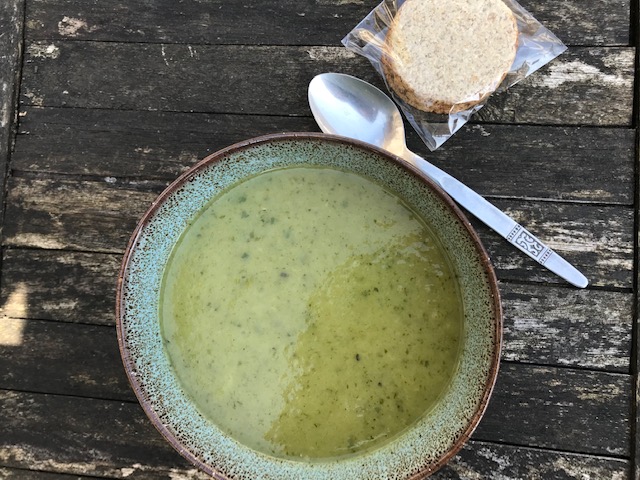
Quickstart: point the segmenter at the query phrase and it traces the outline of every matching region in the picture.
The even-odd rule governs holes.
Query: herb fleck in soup
[[[391,439],[430,410],[446,390],[457,367],[463,328],[462,304],[455,275],[443,248],[426,223],[402,201],[374,182],[357,175],[328,168],[295,167],[265,172],[232,187],[213,199],[186,230],[174,250],[164,273],[160,312],[165,347],[179,381],[203,415],[236,440],[253,449],[278,457],[299,458],[339,457],[371,449]]]

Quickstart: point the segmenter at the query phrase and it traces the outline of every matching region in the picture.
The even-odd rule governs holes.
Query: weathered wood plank
[[[15,107],[17,96],[18,76],[22,53],[22,45],[24,9],[24,0],[3,0],[0,4],[0,187],[4,191],[4,181],[6,166],[11,146],[13,142]]]
[[[234,143],[262,135],[288,131],[319,131],[315,121],[308,117],[227,115],[186,113],[28,107],[22,112],[15,153],[12,158],[12,168],[17,171],[26,171],[152,179],[172,180],[203,157]]]
[[[62,178],[41,178],[13,177],[10,182],[3,243],[7,246],[52,249],[68,249],[112,253],[122,252],[138,220],[166,184],[155,182],[129,181],[107,178],[103,181],[90,181]],[[633,269],[633,208],[579,204],[559,204],[546,202],[497,200],[495,204],[528,228],[584,272],[594,285],[631,288]],[[509,245],[492,231],[477,222],[480,233],[496,265],[500,279],[528,280],[557,283],[562,281]]]
[[[632,449],[633,459],[632,467],[634,478],[637,480],[640,476],[640,441],[638,437],[638,430],[640,427],[640,375],[637,373],[640,366],[636,366],[635,382],[635,398],[634,400],[636,409],[635,410],[635,418],[632,417],[632,422],[634,422],[634,430],[636,433],[633,443]],[[638,343],[638,339],[634,346],[635,352],[639,348]],[[640,362],[636,357],[636,364]]]
[[[582,480],[592,478],[597,479],[624,480],[629,478],[629,464],[625,460],[507,446],[475,441],[472,440],[444,467],[430,478],[437,480],[476,480],[480,478],[496,478],[498,474],[502,480],[514,480],[526,478],[528,480],[545,480],[549,478],[557,478]],[[88,480],[94,477],[7,468],[0,468],[0,475],[3,479],[12,480]],[[100,478],[140,478],[150,470],[141,464],[119,469],[121,473],[113,476],[100,476]],[[194,469],[178,472],[174,469],[168,476],[173,480],[191,480],[208,478]],[[155,478],[168,478],[163,476]]]
[[[480,440],[486,440],[577,452],[606,454],[626,457],[630,457],[632,385],[632,375],[543,367],[532,367],[502,362],[498,378],[488,409],[473,438]]]
[[[504,313],[504,341],[502,355],[504,360],[550,365],[561,365],[608,370],[629,373],[633,322],[633,294],[627,293],[581,290],[570,288],[565,289],[503,283],[500,287]]]
[[[629,462],[625,460],[542,450],[500,445],[471,440],[448,465],[431,477],[435,480],[471,480],[486,479],[519,480],[577,479],[622,480],[631,478],[629,474]]]
[[[4,480],[88,480],[95,479],[95,477],[91,477],[56,473],[37,471],[33,470],[7,468],[0,467],[0,477]]]
[[[128,3],[66,0],[37,0],[30,3],[28,29],[28,36],[39,39],[71,39],[137,42],[152,42],[206,44],[252,44],[307,45],[340,44],[340,40],[373,8],[374,4],[360,0],[345,1],[335,0],[286,0],[275,2],[264,0],[246,0],[241,3],[231,3],[220,0],[175,2],[164,0]]]
[[[4,251],[2,275],[0,282],[0,313],[6,317],[57,320],[98,325],[115,325],[115,297],[117,277],[121,261],[121,255],[101,254],[90,254],[49,250],[17,250],[9,249]]]
[[[637,480],[640,476],[640,441],[638,437],[638,430],[640,427],[640,376],[637,372],[639,367],[636,366],[636,371],[634,385],[635,399],[634,397],[635,407],[635,419],[632,415],[632,422],[634,422],[634,430],[636,433],[633,443],[632,449],[633,459],[632,467],[634,478]],[[638,340],[636,340],[634,347],[636,353],[639,347],[638,344]],[[636,364],[639,362],[636,355]]]
[[[284,0],[276,3],[264,0],[245,1],[240,5],[219,0],[204,2],[191,1],[178,3],[168,0],[157,0],[149,2],[133,2],[65,0],[38,0],[29,2],[27,32],[29,39],[72,39],[141,42],[157,42],[210,44],[214,43],[241,44],[251,43],[288,45],[299,44],[336,45],[377,3],[361,0],[306,0],[302,1]],[[591,1],[587,9],[580,0],[560,1],[524,0],[520,2],[541,22],[569,44],[582,45],[629,45],[630,7],[626,0],[605,0]]]
[[[314,75],[329,70],[344,71],[369,80],[380,85],[380,81],[366,59],[358,57],[341,47],[244,46],[222,45],[131,44],[73,41],[30,43],[26,51],[21,101],[24,105],[141,110],[157,110],[280,115],[308,115],[307,86]],[[498,95],[479,113],[478,120],[502,123],[540,123],[577,125],[631,125],[633,94],[634,48],[575,47],[502,95]]]
[[[633,204],[633,168],[635,132],[631,129],[611,128],[550,127],[542,126],[474,124],[462,129],[442,147],[434,152],[428,152],[412,129],[407,129],[409,146],[430,161],[453,175],[464,183],[485,196],[607,203]],[[606,167],[602,166],[606,158]]]
[[[640,308],[640,296],[636,290],[635,302],[635,315],[633,352],[631,357],[632,365],[632,371],[634,374],[634,397],[635,414],[631,419],[633,423],[635,435],[632,447],[632,472],[636,480],[640,479],[640,322],[639,318]],[[636,207],[636,226],[638,227],[635,247],[637,253],[640,248],[640,210]],[[640,127],[637,127],[638,140],[636,153],[637,165],[640,165]],[[640,283],[640,266],[636,261],[636,288]],[[636,110],[636,125],[640,125],[640,111]],[[636,188],[636,197],[639,202],[635,205],[640,205],[640,191]],[[636,95],[640,93],[640,83],[637,83]],[[635,37],[640,38],[640,30]]]
[[[622,469],[626,462],[589,456],[543,451],[505,445],[488,447],[486,437],[509,440],[515,443],[526,441],[539,446],[556,445],[560,448],[578,452],[598,452],[604,455],[628,455],[629,432],[624,420],[619,419],[622,402],[627,408],[630,394],[627,389],[630,377],[563,370],[549,370],[514,366],[502,370],[499,385],[505,392],[495,392],[487,417],[482,421],[474,439],[483,442],[472,442],[453,463],[443,478],[482,478],[479,472],[495,470],[500,458],[518,461],[512,467],[505,462],[500,467],[508,472],[531,468],[533,472],[566,472],[570,478],[585,478],[579,476],[582,471],[613,471]],[[16,468],[31,468],[51,471],[112,477],[140,478],[144,477],[165,478],[171,473],[188,475],[190,469],[153,428],[137,403],[68,396],[34,394],[0,389],[0,411],[3,418],[3,435],[0,439],[0,465]],[[519,377],[535,381],[524,392]],[[547,434],[542,439],[538,434],[545,429]],[[545,459],[543,468],[538,462]],[[517,397],[525,392],[527,397]]]
[[[503,93],[494,95],[484,108],[478,113],[478,120],[514,123],[527,123],[585,125],[631,125],[632,113],[629,108],[633,103],[633,71],[628,63],[633,50],[617,49],[612,50],[592,49],[584,50],[576,48],[568,52],[546,66],[541,74],[533,74],[514,87]],[[612,88],[621,94],[615,97],[608,95]],[[612,103],[605,106],[602,102]]]
[[[503,359],[542,365],[561,365],[628,373],[632,323],[632,293],[626,293],[513,284],[503,282],[500,287],[505,317]],[[114,325],[114,312],[115,286],[121,258],[119,254],[91,254],[51,250],[24,249],[8,249],[4,253],[0,297],[2,315],[18,318],[41,319],[100,325]]]
[[[18,70],[22,49],[22,44],[24,9],[24,0],[5,0],[0,5],[0,127],[2,131],[2,144],[6,143],[7,130],[13,120],[15,93],[18,75]]]
[[[21,113],[20,126],[11,165],[15,171],[22,171],[171,180],[206,155],[236,142],[264,134],[286,131],[318,131],[317,124],[308,117],[223,115],[136,111],[28,107]],[[492,125],[468,125],[442,148],[430,154],[412,129],[408,128],[409,146],[477,191],[485,195],[633,205],[634,150],[635,134],[633,129]],[[603,157],[608,164],[603,169]]]
[[[564,257],[584,274],[590,281],[590,286],[605,286],[631,289],[633,285],[634,266],[633,259],[633,220],[634,214],[632,208],[541,202],[525,202],[496,199],[493,203],[532,232],[546,244]],[[471,222],[477,229],[492,259],[500,280],[531,281],[565,285],[569,285],[554,274],[511,246],[501,237],[484,225],[477,219],[470,217]]]
[[[29,246],[48,249],[71,249],[118,253],[123,251],[139,219],[166,185],[141,181],[123,183],[114,178],[107,178],[103,181],[87,181],[15,178],[10,181],[10,192],[6,216],[5,242],[10,246]]]
[[[191,465],[181,458],[153,427],[137,403],[100,400],[87,398],[24,393],[5,390],[0,392],[0,414],[2,418],[3,434],[0,438],[0,464],[8,467],[50,471],[80,475],[103,476],[114,478],[157,478],[167,479],[184,474],[193,478],[207,478],[203,475],[194,475],[195,471]]]
[[[91,397],[134,401],[135,397],[129,385],[120,358],[115,331],[113,327],[78,324],[74,325],[58,322],[13,318],[2,315],[0,319],[0,355],[4,360],[0,364],[0,382],[2,388],[59,394],[70,394]]]
[[[612,2],[605,0],[589,1],[587,6],[584,1],[577,0],[569,1],[519,0],[520,4],[527,9],[544,25],[551,30],[564,42],[569,45],[627,45],[633,42],[631,35],[630,23],[631,9],[629,2],[625,0],[620,0]]]
[[[6,360],[0,364],[0,388],[129,400],[133,400],[120,360],[114,332],[112,326],[78,324],[9,317],[3,311],[0,317],[0,353]],[[622,319],[620,326],[609,320],[593,319],[594,314],[581,316],[577,314],[560,317],[560,312],[574,310],[581,312],[593,305],[596,314],[605,310],[601,303],[620,301],[625,307],[629,306],[630,298],[615,293],[597,292],[570,294],[561,289],[544,288],[506,287],[503,291],[505,310],[505,331],[503,359],[550,365],[568,365],[628,372],[631,316]],[[25,304],[38,302],[39,297],[30,295],[29,290],[16,290],[8,297],[14,301],[22,297]],[[613,317],[620,315],[612,303],[608,309]],[[585,304],[576,305],[565,297],[576,297]],[[545,307],[551,311],[551,321],[544,317]],[[112,300],[112,295],[104,294],[105,299]],[[517,316],[521,309],[528,313]],[[532,295],[531,290],[539,295]]]

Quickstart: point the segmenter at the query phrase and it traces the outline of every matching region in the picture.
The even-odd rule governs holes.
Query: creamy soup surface
[[[333,169],[295,167],[265,172],[228,189],[212,200],[187,229],[175,248],[164,273],[160,313],[165,348],[182,387],[193,400],[201,413],[226,433],[250,448],[279,457],[316,459],[345,456],[380,446],[419,419],[436,403],[446,389],[457,366],[463,329],[463,314],[457,281],[444,251],[424,221],[395,196],[366,178]]]

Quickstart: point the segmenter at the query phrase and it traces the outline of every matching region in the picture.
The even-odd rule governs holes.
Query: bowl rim
[[[120,355],[129,382],[141,407],[153,425],[171,446],[181,455],[202,471],[219,480],[230,480],[226,475],[203,461],[181,443],[170,431],[152,407],[141,382],[136,374],[133,358],[130,354],[124,333],[124,325],[125,315],[123,290],[124,282],[135,248],[144,229],[150,222],[158,210],[173,193],[196,176],[199,171],[210,165],[215,164],[229,155],[263,144],[298,140],[309,141],[324,141],[351,146],[369,151],[386,158],[416,176],[432,190],[457,218],[476,249],[483,271],[486,273],[492,300],[494,344],[487,376],[482,395],[472,416],[467,425],[447,451],[436,460],[407,479],[415,480],[427,477],[444,466],[466,443],[476,429],[486,410],[496,382],[499,368],[503,338],[503,311],[498,281],[490,257],[479,236],[465,214],[444,190],[419,169],[401,158],[385,150],[361,141],[336,135],[311,132],[285,132],[264,135],[241,141],[218,150],[206,156],[176,178],[156,197],[137,223],[124,252],[117,280],[115,313],[117,338]]]

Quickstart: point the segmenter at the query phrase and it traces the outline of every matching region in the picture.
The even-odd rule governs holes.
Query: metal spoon
[[[575,286],[582,288],[588,286],[588,279],[574,267],[514,220],[462,183],[409,150],[406,145],[403,121],[398,109],[391,99],[380,90],[368,83],[352,76],[336,73],[325,73],[317,76],[310,83],[308,93],[310,107],[317,122],[323,132],[339,135],[363,141],[384,149],[402,158],[422,171],[436,183],[464,208],[502,236],[517,248]]]

